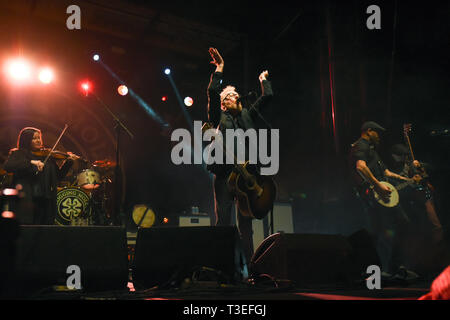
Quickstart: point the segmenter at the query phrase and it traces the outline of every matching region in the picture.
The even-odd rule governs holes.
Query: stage
[[[365,240],[361,232],[347,238],[337,235],[303,234],[275,234],[265,239],[253,256],[250,266],[244,262],[236,227],[174,227],[144,228],[135,233],[118,226],[20,226],[18,240],[11,243],[16,247],[9,251],[3,251],[3,299],[22,300],[144,300],[195,301],[248,301],[339,300],[417,300],[431,290],[432,281],[445,267],[445,260],[439,261],[435,267],[443,269],[424,275],[409,274],[387,275],[383,272],[378,279],[371,277],[373,272],[367,272],[367,266],[377,263],[377,255],[361,254],[354,245],[354,236],[360,242]],[[4,255],[15,251],[13,255]]]
[[[0,299],[18,301],[154,301],[157,306],[168,301],[168,313],[193,317],[203,311],[203,316],[231,315],[236,308],[227,306],[227,302],[246,307],[233,315],[274,315],[279,306],[297,307],[297,301],[416,301],[425,295],[450,263],[450,124],[447,116],[450,97],[448,72],[449,3],[438,0],[415,4],[397,0],[361,1],[321,0],[280,4],[273,1],[245,2],[110,0],[41,0],[37,1],[2,1],[0,7],[1,34],[0,117]],[[437,282],[445,293],[445,281]],[[316,315],[327,308],[317,308]]]

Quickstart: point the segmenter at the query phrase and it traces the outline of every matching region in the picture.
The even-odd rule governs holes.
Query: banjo
[[[391,192],[389,196],[387,197],[382,197],[378,194],[373,185],[369,187],[373,193],[373,196],[376,201],[381,205],[385,207],[394,207],[398,205],[400,197],[399,195],[399,191],[411,185],[417,184],[413,181],[406,181],[400,184],[395,187],[391,184],[388,182],[384,181],[380,181],[381,184],[385,186],[390,188]]]

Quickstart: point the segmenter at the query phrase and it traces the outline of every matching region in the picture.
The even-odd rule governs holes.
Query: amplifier
[[[197,215],[193,216],[180,216],[179,219],[179,226],[182,227],[204,226],[211,226],[211,220],[209,216]]]

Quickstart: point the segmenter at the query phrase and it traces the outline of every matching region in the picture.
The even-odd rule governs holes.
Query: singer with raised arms
[[[215,71],[212,73],[207,91],[208,97],[208,120],[214,127],[219,129],[223,133],[228,129],[243,129],[241,130],[256,129],[255,121],[261,109],[267,105],[273,96],[271,83],[268,79],[270,73],[266,70],[260,73],[259,78],[262,93],[252,105],[247,107],[242,104],[241,97],[234,86],[223,84],[224,60],[219,52],[216,48],[209,48],[209,53],[212,59],[211,64],[215,65]],[[232,205],[236,198],[236,194],[230,191],[230,180],[231,174],[235,166],[228,164],[216,164],[208,165],[208,169],[214,174],[214,197],[215,205],[216,225],[221,226],[232,225]],[[244,216],[242,210],[238,210],[237,217],[238,227],[242,241],[245,256],[248,262],[253,254],[252,225],[252,217]],[[248,154],[248,148],[246,145],[245,150],[247,160]]]

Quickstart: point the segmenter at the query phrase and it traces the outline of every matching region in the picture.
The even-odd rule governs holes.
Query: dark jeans
[[[232,225],[233,204],[235,201],[235,197],[230,192],[227,185],[227,180],[228,176],[218,176],[216,175],[214,179],[215,212],[216,218],[216,226],[228,226]],[[253,253],[253,241],[252,218],[245,217],[238,213],[237,216],[238,229],[242,241],[242,245],[247,264],[249,263]]]
[[[364,199],[363,203],[369,219],[369,229],[374,239],[378,254],[382,264],[382,271],[390,273],[395,273],[401,265],[407,266],[405,250],[407,244],[410,225],[410,219],[403,209],[400,204],[392,208],[387,208],[380,205],[376,202],[372,200]]]

